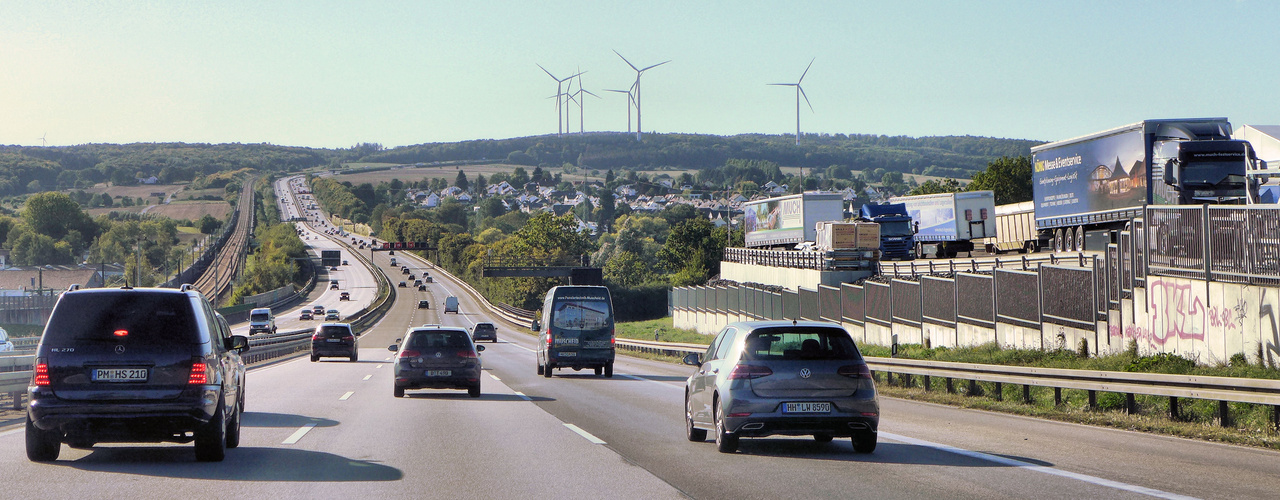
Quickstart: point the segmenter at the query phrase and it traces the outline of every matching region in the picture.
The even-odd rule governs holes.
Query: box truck
[[[890,198],[890,203],[903,203],[915,226],[916,256],[931,254],[937,257],[953,258],[960,252],[972,252],[975,240],[995,236],[994,193],[990,191],[976,191],[972,192],[944,193]]]
[[[791,247],[802,242],[813,242],[816,238],[816,223],[823,221],[839,221],[844,219],[844,202],[842,193],[805,193],[779,197],[744,203],[745,246],[754,248],[765,247]]]
[[[1246,140],[1231,140],[1231,126],[1226,118],[1146,120],[1084,136],[1032,147],[1033,163],[1032,183],[1036,228],[1056,251],[1103,250],[1107,242],[1116,242],[1115,234],[1136,218],[1141,217],[1146,205],[1245,204],[1256,198],[1257,181],[1253,174],[1266,168]],[[1086,235],[1092,233],[1090,240],[1095,248],[1087,248]]]

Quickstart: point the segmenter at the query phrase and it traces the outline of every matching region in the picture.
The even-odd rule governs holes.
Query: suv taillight
[[[44,359],[37,359],[34,370],[34,376],[33,383],[37,386],[46,386],[50,385],[50,381],[48,371],[48,366]]]
[[[189,378],[189,385],[203,385],[208,383],[207,365],[202,358],[197,357],[193,361]]]
[[[733,371],[729,374],[729,379],[753,379],[768,376],[773,374],[771,369],[764,366],[740,364],[734,367]]]
[[[840,367],[837,371],[837,374],[848,377],[855,378],[859,378],[872,379],[869,367],[865,364],[858,364],[856,365],[848,365]]]

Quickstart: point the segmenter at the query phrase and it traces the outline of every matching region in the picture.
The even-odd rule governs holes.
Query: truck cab
[[[876,223],[880,225],[880,247],[882,260],[912,260],[916,257],[915,252],[915,227],[904,203],[895,204],[863,204],[860,213],[861,218]]]

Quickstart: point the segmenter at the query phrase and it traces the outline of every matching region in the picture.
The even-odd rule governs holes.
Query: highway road
[[[489,315],[459,287],[435,269],[427,292],[402,292],[387,317],[360,338],[361,362],[330,360],[312,363],[302,356],[250,370],[242,445],[220,463],[195,463],[190,445],[101,445],[87,451],[65,447],[58,463],[39,464],[26,461],[21,425],[0,430],[0,465],[7,496],[47,498],[169,498],[194,494],[230,497],[332,498],[357,496],[451,498],[886,498],[1268,498],[1280,492],[1280,453],[1275,452],[883,398],[880,445],[873,455],[854,454],[848,439],[822,444],[807,438],[744,439],[738,454],[718,454],[713,443],[687,443],[683,429],[683,381],[693,368],[620,355],[612,380],[582,372],[560,371],[550,380],[535,374],[534,337]],[[410,326],[431,323],[470,326],[481,320],[498,324],[499,343],[486,344],[482,398],[470,399],[464,391],[437,390],[410,391],[406,398],[393,398],[389,346]],[[461,298],[461,313],[442,315],[436,306],[449,294]],[[419,270],[430,264],[401,252],[395,257]],[[392,273],[386,253],[373,256],[378,268]],[[416,308],[419,296],[431,299],[431,309]]]

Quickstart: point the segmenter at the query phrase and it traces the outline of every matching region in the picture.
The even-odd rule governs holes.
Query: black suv
[[[238,447],[244,399],[245,369],[240,354],[248,349],[247,337],[232,334],[228,323],[200,293],[184,284],[183,289],[135,288],[77,290],[75,286],[61,296],[50,316],[36,354],[34,375],[28,390],[29,403],[26,424],[26,450],[30,461],[56,461],[62,443],[85,449],[101,442],[195,442],[195,455],[199,461],[222,461],[227,448]]]

